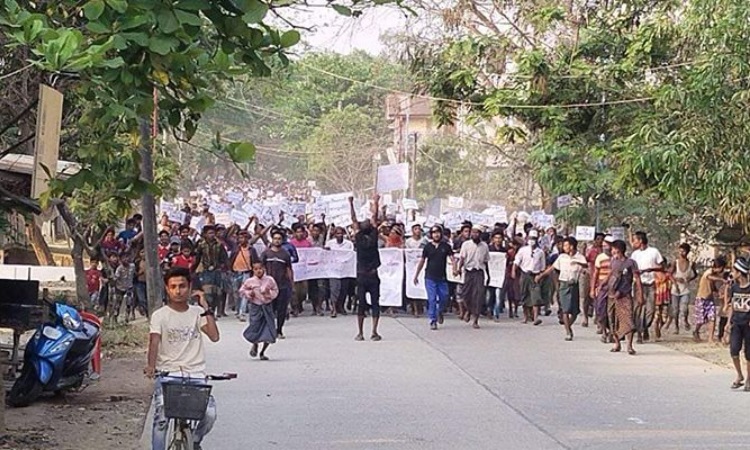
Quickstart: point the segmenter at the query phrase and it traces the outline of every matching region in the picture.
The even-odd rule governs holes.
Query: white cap
[[[530,230],[528,234],[528,238],[538,238],[538,233],[536,230],[532,229],[533,230]]]
[[[605,235],[604,241],[608,243],[612,243],[615,242],[615,238],[613,236],[609,235],[607,235],[606,237]]]

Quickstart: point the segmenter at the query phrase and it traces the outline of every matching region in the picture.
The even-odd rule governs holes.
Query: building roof
[[[387,118],[392,119],[399,116],[403,117],[407,116],[416,117],[432,117],[432,106],[430,100],[424,98],[411,96],[404,94],[390,94],[386,100]]]
[[[0,171],[4,171],[22,174],[33,175],[34,159],[33,155],[19,154],[12,153],[0,158]],[[58,161],[56,175],[62,178],[67,178],[77,173],[80,169],[80,165],[77,163],[66,161]]]

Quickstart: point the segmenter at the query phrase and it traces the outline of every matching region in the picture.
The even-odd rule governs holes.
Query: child
[[[172,267],[178,267],[188,269],[190,271],[194,262],[195,258],[192,254],[192,246],[184,242],[183,243],[180,248],[180,254],[175,257],[172,264]]]
[[[252,345],[249,356],[254,357],[258,355],[258,343],[263,343],[259,359],[266,362],[269,358],[265,356],[265,351],[271,343],[275,343],[277,335],[276,333],[274,308],[271,304],[279,293],[278,286],[273,278],[265,274],[265,268],[263,262],[254,262],[252,266],[253,276],[245,281],[239,291],[240,295],[247,298],[249,302],[249,324],[243,335]]]
[[[135,265],[131,262],[129,254],[123,254],[120,259],[121,265],[115,270],[115,298],[113,316],[116,323],[123,299],[126,301],[126,322],[128,322],[132,314],[133,321],[135,318],[133,304],[133,294],[135,271],[136,273]]]
[[[85,271],[87,285],[87,289],[89,296],[91,305],[95,310],[99,310],[99,293],[101,286],[101,273],[98,268],[99,260],[93,257],[90,261],[90,268]]]

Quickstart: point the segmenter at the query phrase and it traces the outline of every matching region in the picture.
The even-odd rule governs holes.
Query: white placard
[[[490,252],[489,270],[490,276],[490,281],[489,286],[491,287],[502,288],[505,280],[506,270],[507,254],[502,252]]]
[[[356,278],[356,253],[352,251],[331,251],[318,248],[301,248],[297,250],[299,257],[299,262],[293,264],[294,277],[295,281],[302,281],[316,279],[347,278]]]
[[[191,219],[190,223],[190,227],[194,229],[200,233],[202,233],[202,230],[206,223],[206,221],[205,217],[201,216],[196,216]]]
[[[408,199],[404,198],[406,199],[402,199],[402,206],[404,210],[417,210],[418,208],[418,204],[416,200],[414,199]]]
[[[625,236],[626,236],[625,230],[626,231],[624,227],[611,227],[609,230],[609,234],[611,235],[613,239],[617,240],[621,240],[625,241],[626,240]]]
[[[178,223],[179,224],[184,224],[186,217],[186,213],[185,213],[181,211],[169,211],[168,213],[168,217],[169,221]]]
[[[560,208],[564,208],[572,204],[572,195],[563,195],[558,197],[557,198],[557,207]]]
[[[451,258],[448,258],[446,269],[446,277],[448,282],[463,284],[463,273],[459,273],[459,276],[454,275],[454,270],[453,272],[454,267]]]
[[[311,197],[315,198],[319,198],[321,195],[321,191],[313,189],[312,191],[311,189]]]
[[[403,190],[407,189],[409,186],[409,163],[399,163],[378,167],[377,184],[377,192],[382,194],[394,191]]]
[[[231,213],[230,217],[232,222],[236,223],[235,224],[243,226],[247,224],[251,216],[246,212],[242,210],[235,209]]]
[[[549,215],[545,214],[540,218],[538,219],[537,224],[540,227],[546,230],[554,226],[555,222],[555,216],[553,215]]]
[[[425,286],[425,270],[422,270],[418,278],[418,283],[414,285],[414,277],[418,265],[423,253],[423,249],[405,249],[404,252],[405,258],[406,280],[406,296],[411,299],[427,299],[427,294]]]
[[[232,221],[230,213],[226,213],[222,212],[224,213],[218,213],[214,215],[215,221],[216,224],[229,225]]]
[[[457,197],[449,196],[448,199],[448,207],[450,208],[459,209],[463,208],[464,203],[464,199],[461,197]]]
[[[596,233],[596,227],[588,226],[577,226],[576,231],[575,238],[579,241],[593,241]]]
[[[160,200],[160,204],[159,209],[161,213],[167,213],[169,212],[178,210],[178,209],[174,203],[165,201],[164,200]]]
[[[316,186],[316,181],[312,180],[310,180],[309,182],[308,180],[307,186],[310,188],[315,188]]]
[[[389,193],[387,193],[382,196],[381,201],[379,206],[381,207],[385,205],[389,205],[393,203],[392,195]]]
[[[381,265],[378,270],[378,274],[381,281],[380,292],[380,300],[379,304],[384,307],[400,307],[402,303],[402,295],[403,289],[402,284],[404,276],[404,259],[403,250],[394,248],[379,250],[380,254]]]

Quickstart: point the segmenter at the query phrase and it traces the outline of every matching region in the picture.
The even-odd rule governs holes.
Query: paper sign
[[[190,223],[190,227],[194,229],[200,233],[205,225],[206,222],[205,217],[201,216],[196,216],[191,219]]]
[[[382,194],[394,191],[403,190],[407,189],[409,186],[409,163],[399,163],[378,167],[377,182],[377,192]]]
[[[238,225],[243,226],[247,224],[250,218],[250,214],[242,210],[234,209],[230,215],[231,221]]]
[[[417,285],[414,284],[414,276],[423,252],[423,249],[404,249],[406,276],[406,296],[411,299],[427,299],[427,294],[425,286],[425,280],[424,278],[425,272],[423,269],[419,276]]]
[[[448,199],[448,207],[451,208],[458,209],[463,208],[464,203],[464,199],[461,197],[457,197],[449,196]]]
[[[506,253],[500,252],[490,252],[490,260],[488,266],[489,266],[490,280],[489,286],[499,288],[503,287],[506,275],[506,267],[507,257]]]
[[[311,197],[315,198],[319,198],[321,195],[321,191],[317,190],[312,190],[311,193]]]
[[[380,206],[387,205],[389,205],[393,203],[392,196],[391,194],[384,194],[382,197]]]
[[[453,272],[454,267],[450,258],[448,258],[446,269],[446,273],[447,281],[454,283],[463,284],[463,274],[460,272],[458,276],[454,275],[454,270]]]
[[[563,208],[568,206],[571,205],[572,201],[572,195],[565,195],[557,197],[557,207],[559,208]]]
[[[555,216],[553,215],[549,215],[545,214],[537,220],[536,224],[540,227],[546,230],[547,229],[554,226],[555,220]]]
[[[402,249],[390,248],[379,250],[380,254],[381,265],[378,270],[378,274],[381,281],[380,292],[380,306],[389,306],[400,307],[402,303],[402,285],[404,274],[404,257]]]
[[[408,199],[404,198],[406,199],[402,199],[402,206],[404,210],[417,210],[418,208],[418,204],[416,200],[414,199]]]
[[[308,180],[307,186],[310,188],[315,188],[316,186],[316,181],[312,180],[310,180],[309,182]]]
[[[161,199],[159,210],[163,213],[167,213],[171,211],[174,211],[178,209],[174,203],[169,202],[162,200]]]
[[[625,235],[625,228],[623,227],[613,227],[609,229],[609,234],[616,240],[621,240],[625,241],[626,240]]]
[[[186,213],[185,213],[181,211],[168,211],[168,217],[169,221],[177,223],[182,224],[185,222],[186,217]]]
[[[216,224],[229,225],[231,221],[231,217],[230,213],[218,213],[214,215],[215,221]]]
[[[589,226],[576,226],[576,234],[575,236],[578,241],[593,241],[596,233],[596,228]]]

